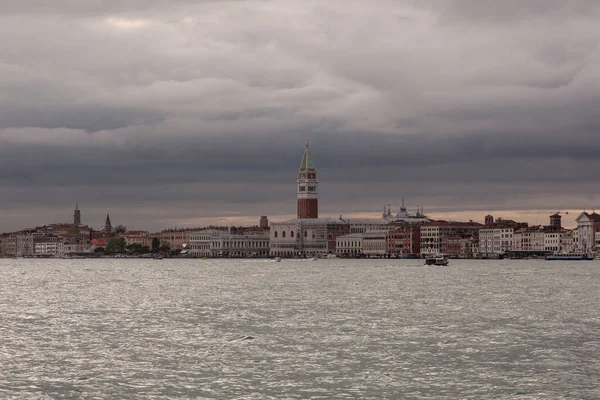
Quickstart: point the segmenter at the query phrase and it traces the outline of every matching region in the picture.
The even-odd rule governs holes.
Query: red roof
[[[595,222],[600,222],[600,214],[598,214],[595,212],[594,212],[591,214],[584,212],[583,214],[587,216],[590,219]]]
[[[93,245],[100,246],[105,246],[108,244],[108,240],[105,238],[95,238],[91,241]]]

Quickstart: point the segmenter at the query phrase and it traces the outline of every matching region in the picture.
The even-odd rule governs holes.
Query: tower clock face
[[[307,176],[305,174],[301,174],[300,177],[302,179],[303,179]]]

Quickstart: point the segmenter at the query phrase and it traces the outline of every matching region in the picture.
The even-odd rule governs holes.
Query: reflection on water
[[[248,260],[0,260],[0,398],[242,398],[247,399],[316,398],[389,399],[404,398],[499,398],[522,399],[551,398],[600,399],[600,262],[490,261],[453,261],[449,267],[422,267],[420,260],[331,260],[310,262],[285,260],[280,263]]]

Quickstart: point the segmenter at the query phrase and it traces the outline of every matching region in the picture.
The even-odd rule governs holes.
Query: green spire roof
[[[306,147],[305,150],[300,167],[300,170],[315,169],[313,159],[310,153],[309,148],[309,143],[307,139],[306,143]]]

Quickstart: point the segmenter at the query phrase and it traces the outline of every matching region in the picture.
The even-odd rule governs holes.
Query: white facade
[[[80,244],[76,243],[74,244],[70,244],[66,243],[68,244],[64,244],[64,254],[85,253],[91,253],[92,251],[92,246],[88,244]]]
[[[502,227],[498,227],[496,228],[483,228],[479,230],[479,253],[484,254],[502,254],[513,249],[514,243],[513,244],[514,228]]]
[[[349,233],[349,226],[348,222],[342,219],[328,218],[311,218],[307,219],[294,219],[282,222],[277,222],[271,223],[270,236],[270,255],[281,257],[299,257],[321,255],[335,252],[337,237],[342,236]]]
[[[547,251],[557,252],[562,251],[562,240],[563,232],[546,232],[544,235],[544,250]]]
[[[579,244],[578,251],[585,252],[589,252],[599,247],[600,243],[597,244],[596,231],[600,225],[600,215],[594,212],[591,214],[584,212],[576,218],[578,233],[578,242]]]
[[[513,236],[513,249],[520,251],[545,251],[545,233],[541,227],[532,227],[530,228],[526,228],[516,231]]]
[[[389,220],[382,218],[374,218],[370,219],[366,218],[364,219],[349,219],[348,221],[350,225],[350,234],[363,234],[370,230],[376,230],[380,229],[384,226],[390,224]]]
[[[40,242],[35,244],[35,256],[46,256],[61,257],[65,254],[64,250],[65,248],[64,243],[57,241],[53,241],[49,242]]]
[[[212,229],[189,233],[189,254],[194,257],[211,257],[242,258],[265,257],[269,256],[269,235],[265,233],[232,234],[226,231]]]
[[[189,253],[192,257],[211,257],[211,246],[212,238],[216,235],[220,235],[224,232],[220,230],[210,229],[194,232],[190,232],[189,235],[188,247]]]
[[[268,257],[270,248],[269,243],[269,238],[268,234],[252,235],[241,234],[243,235],[225,233],[221,235],[215,235],[211,240],[211,257],[249,258],[256,257]]]
[[[336,240],[336,254],[341,255],[361,255],[363,252],[363,242],[364,234],[355,233],[338,237]]]
[[[422,254],[437,254],[441,252],[441,241],[440,226],[421,226],[421,236],[420,238],[421,242],[421,246],[420,246]]]

